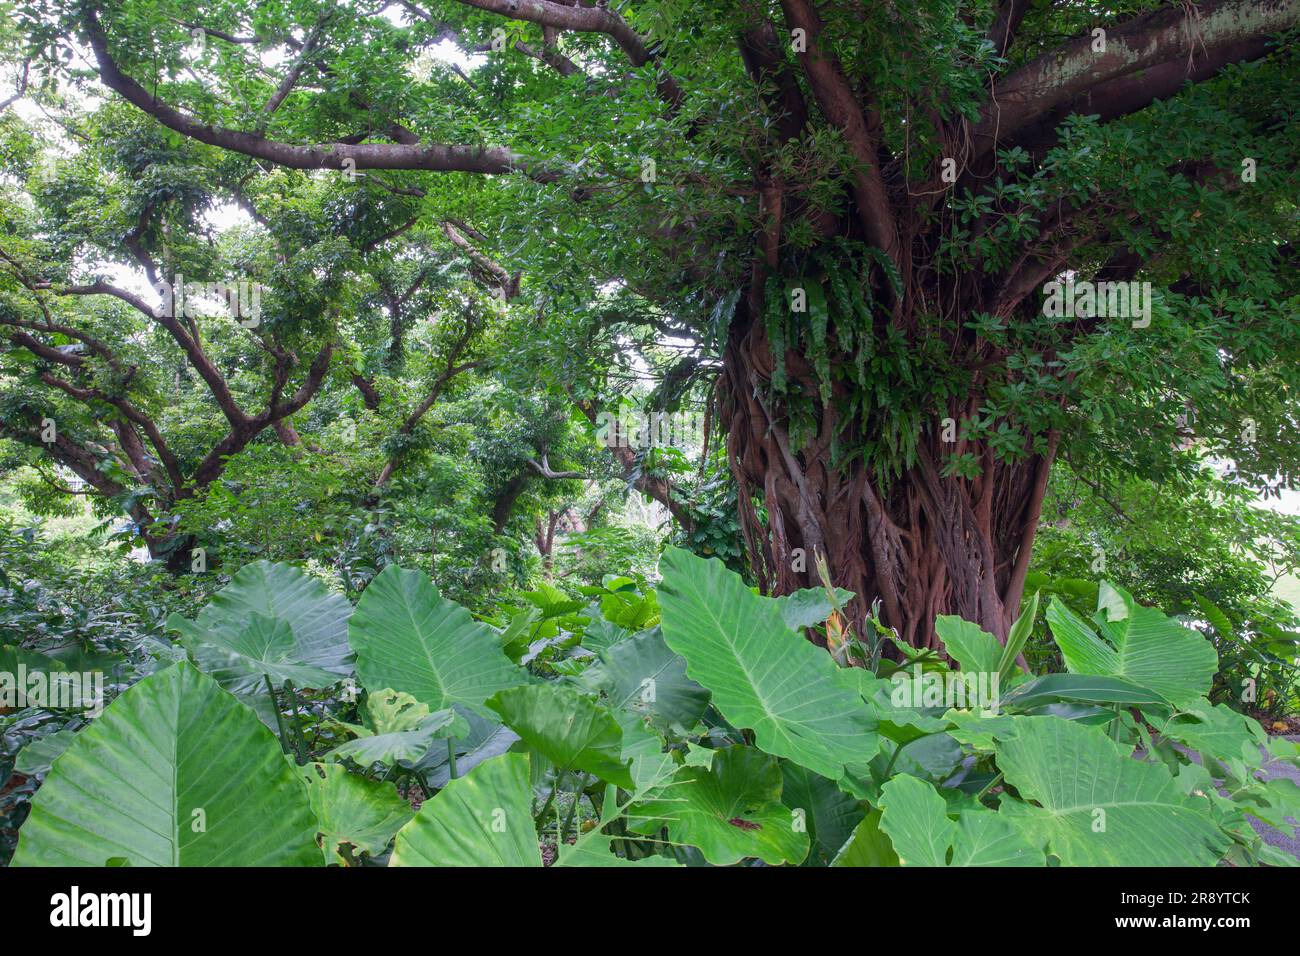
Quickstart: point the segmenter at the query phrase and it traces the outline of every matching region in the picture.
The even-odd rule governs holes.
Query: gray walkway
[[[1295,829],[1291,828],[1289,833],[1270,826],[1250,817],[1251,823],[1267,844],[1289,853],[1300,861],[1300,840],[1295,837]],[[1264,765],[1264,770],[1268,779],[1288,778],[1300,786],[1300,769],[1290,764],[1279,761],[1272,761]],[[1300,741],[1300,736],[1293,735],[1285,738],[1294,741]]]

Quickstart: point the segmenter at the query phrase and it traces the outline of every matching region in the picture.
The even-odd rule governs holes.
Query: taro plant
[[[1260,778],[1265,759],[1300,760],[1297,745],[1267,738],[1255,720],[1207,699],[1218,665],[1215,647],[1198,633],[1103,582],[1094,614],[1084,617],[1053,597],[1044,612],[1066,671],[1039,675],[1024,670],[1022,652],[1040,608],[1033,596],[1004,644],[967,621],[944,615],[935,623],[948,659],[919,651],[892,661],[836,621],[844,594],[824,587],[774,599],[758,595],[720,561],[669,548],[657,592],[634,580],[612,578],[576,599],[550,588],[530,595],[531,609],[493,628],[443,596],[423,574],[389,566],[364,591],[355,610],[292,567],[259,562],[244,569],[193,621],[174,619],[188,657],[140,681],[70,740],[49,768],[21,834],[14,865],[217,865],[576,866],[653,865],[960,866],[1288,864],[1295,861],[1261,841],[1250,819],[1281,827],[1300,812],[1300,789],[1288,780]]]

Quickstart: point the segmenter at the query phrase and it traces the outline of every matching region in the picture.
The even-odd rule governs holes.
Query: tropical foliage
[[[657,592],[615,578],[583,600],[521,612],[523,623],[494,629],[439,593],[424,574],[389,566],[366,588],[356,608],[289,565],[257,562],[242,569],[193,619],[172,616],[187,653],[126,689],[97,719],[62,741],[57,757],[25,761],[44,780],[22,827],[13,865],[701,865],[962,866],[1283,864],[1295,861],[1262,842],[1249,818],[1277,825],[1300,812],[1300,789],[1288,780],[1255,778],[1264,759],[1300,760],[1300,746],[1265,736],[1257,722],[1207,698],[1218,666],[1214,646],[1200,634],[1103,582],[1096,611],[1084,618],[1053,597],[1044,613],[1067,670],[1034,676],[1015,664],[1040,606],[1035,596],[1004,647],[991,635],[955,617],[939,620],[955,670],[931,660],[887,668],[843,667],[803,631],[824,625],[843,595],[803,592],[784,602],[757,594],[719,561],[670,548]],[[521,639],[539,613],[558,623],[551,638]],[[324,706],[304,709],[303,692],[326,695]]]
[[[18,865],[1279,865],[1294,862],[1259,835],[1293,827],[1300,801],[1285,776],[1300,728],[1300,302],[1296,287],[1300,0],[616,0],[427,0],[349,5],[332,0],[0,0],[0,695],[0,862]]]

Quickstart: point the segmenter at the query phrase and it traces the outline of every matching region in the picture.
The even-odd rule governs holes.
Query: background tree
[[[1188,441],[1237,463],[1242,480],[1294,484],[1296,349],[1294,246],[1296,44],[1281,42],[1300,16],[1294,0],[1118,3],[984,2],[682,4],[652,0],[609,8],[485,0],[347,8],[311,2],[204,5],[126,0],[110,4],[54,3],[25,13],[33,69],[107,88],[175,133],[258,164],[371,176],[383,169],[398,194],[418,197],[424,222],[469,222],[500,286],[515,285],[555,342],[574,341],[600,320],[592,305],[613,292],[634,302],[643,323],[696,343],[685,370],[706,379],[721,364],[715,404],[726,438],[746,550],[760,585],[779,592],[814,583],[814,554],[826,553],[835,583],[856,592],[859,619],[878,597],[886,620],[913,644],[935,644],[934,615],[954,612],[1003,637],[1018,610],[1051,466],[1066,451],[1081,470],[1123,467],[1144,478],[1167,477],[1177,446]],[[1080,281],[1151,282],[1150,314],[1044,313],[1045,284],[1065,275]],[[546,374],[594,393],[618,391],[568,374],[561,346]],[[461,65],[447,45],[484,58]]]

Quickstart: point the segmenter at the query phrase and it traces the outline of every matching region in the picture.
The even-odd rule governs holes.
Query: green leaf
[[[594,832],[586,835],[575,844],[562,847],[554,864],[558,867],[622,867],[627,866],[650,867],[679,867],[678,863],[669,857],[653,855],[634,860],[616,855],[613,849],[613,838],[603,833]]]
[[[1058,599],[1053,598],[1046,617],[1070,673],[1118,677],[1154,691],[1175,705],[1198,700],[1208,694],[1219,661],[1213,646],[1198,633],[1179,624],[1155,609],[1135,604],[1123,620],[1111,622],[1108,628],[1117,643],[1113,647]]]
[[[902,866],[1041,866],[1045,864],[1044,854],[1009,822],[996,813],[986,810],[964,810],[955,821],[948,817],[946,801],[932,786],[911,776],[898,775],[882,786],[880,828],[887,834]]]
[[[15,758],[14,771],[27,776],[34,776],[46,773],[57,759],[67,748],[76,736],[75,732],[70,730],[62,730],[33,740],[21,749]]]
[[[751,592],[739,577],[717,560],[703,560],[683,550],[669,547],[660,562],[665,579],[659,589],[665,641],[687,660],[687,674],[712,692],[714,705],[732,726],[752,729],[758,746],[766,752],[786,758],[828,778],[840,780],[847,766],[865,767],[880,745],[870,712],[860,694],[835,675],[839,669],[827,654],[787,628],[775,603]]]
[[[998,667],[1000,683],[1005,685],[1017,666],[1016,661],[1026,645],[1032,633],[1040,601],[1040,592],[1036,591],[1011,627],[1006,644],[1003,648]]]
[[[495,717],[484,717],[466,709],[452,708],[468,721],[469,731],[451,740],[456,752],[457,773],[461,777],[483,761],[504,753],[519,739],[518,735],[504,725]],[[414,768],[424,775],[430,787],[441,788],[450,778],[450,765],[446,746],[433,746]]]
[[[898,857],[889,839],[880,829],[881,811],[877,808],[868,813],[837,852],[829,865],[835,867],[899,867]]]
[[[653,790],[670,780],[678,768],[672,754],[663,752],[663,739],[648,729],[642,719],[627,711],[619,711],[617,715],[623,731],[623,758],[631,760],[631,774],[636,785],[620,806],[617,802],[619,794],[613,784],[608,785],[599,820],[595,828],[576,837],[574,843],[560,847],[555,866],[598,866],[629,865],[656,866],[677,865],[674,861],[660,855],[637,860],[630,860],[614,855],[611,838],[603,832],[608,826],[625,817],[630,807]]]
[[[935,629],[944,644],[944,648],[952,659],[958,662],[963,672],[983,673],[998,674],[1003,648],[994,636],[984,631],[977,625],[956,616],[941,615],[936,618]]]
[[[584,771],[628,789],[634,786],[628,765],[622,754],[623,732],[613,713],[577,691],[550,683],[513,688],[496,693],[487,703],[524,742],[546,756],[558,769]]]
[[[1097,610],[1099,614],[1104,613],[1107,621],[1111,623],[1118,623],[1126,620],[1130,617],[1135,603],[1131,595],[1107,581],[1102,581],[1099,585]]]
[[[530,607],[513,614],[508,625],[499,634],[498,639],[503,651],[510,660],[517,663],[527,651],[536,624],[540,621],[541,611],[534,607]]]
[[[224,645],[228,651],[257,659],[259,645],[266,644],[265,652],[275,659],[283,650],[289,655],[277,658],[283,663],[309,668],[315,681],[304,686],[321,686],[321,671],[340,677],[352,674],[351,653],[348,642],[348,621],[353,609],[343,596],[330,591],[318,580],[288,564],[257,561],[242,567],[228,585],[216,594],[191,623],[178,615],[169,617],[168,626],[191,638]],[[292,630],[293,639],[290,645],[278,631],[271,632],[263,622],[257,634],[243,634],[260,617],[282,622]],[[247,661],[230,666],[251,666]]]
[[[463,607],[440,596],[425,574],[390,565],[366,587],[349,626],[350,641],[357,655],[357,673],[366,688],[393,688],[410,694],[436,711],[458,704],[481,712],[485,700],[497,691],[526,681],[525,672],[512,663],[501,649],[497,635],[490,628],[473,620]]]
[[[1012,718],[1006,715],[984,716],[978,711],[971,711],[951,709],[945,713],[945,718],[957,725],[947,732],[953,738],[977,751],[993,751],[996,739],[1014,734],[1014,724]],[[1108,712],[1108,717],[1113,719],[1113,713]]]
[[[66,665],[50,656],[11,645],[0,645],[0,673],[14,675],[11,680],[16,681],[20,664],[29,673],[63,672],[67,670]],[[17,688],[20,692],[22,687]]]
[[[584,685],[607,694],[611,706],[616,709],[624,708],[649,717],[655,725],[666,731],[674,726],[689,728],[701,717],[709,702],[709,692],[686,676],[686,661],[667,646],[658,627],[613,645],[599,655],[601,660],[587,669],[581,678]]]
[[[900,703],[906,699],[915,700],[916,694],[913,689],[906,686],[909,681],[922,680],[925,675],[915,664],[912,676],[899,670],[890,680],[880,680],[861,668],[845,668],[837,675],[843,680],[855,680],[861,694],[868,702],[876,718],[878,734],[896,743],[906,743],[945,730],[950,724],[943,716],[943,708],[911,708]],[[940,673],[945,676],[948,672],[946,667]]]
[[[796,591],[789,595],[780,596],[773,599],[781,611],[782,617],[788,627],[793,630],[806,627],[810,627],[824,623],[835,608],[832,604],[824,588],[809,588]],[[837,587],[836,596],[842,608],[854,597],[854,592]]]
[[[730,865],[747,858],[758,858],[772,865],[802,862],[809,850],[808,833],[795,831],[792,811],[781,802],[782,775],[777,760],[755,749],[738,745],[716,751],[711,768],[685,766],[678,770],[670,782],[633,806],[627,816],[631,831],[650,835],[666,825],[672,843],[696,846],[713,865]]]
[[[901,745],[902,751],[894,762],[894,772],[910,774],[937,784],[941,783],[953,775],[961,763],[964,756],[959,742],[949,733],[941,732]],[[894,751],[890,750],[888,758],[884,752],[874,759],[873,764],[882,774],[891,759]]]
[[[432,712],[428,705],[415,699],[412,695],[389,688],[368,692],[361,713],[371,735],[380,735],[416,730]]]
[[[1236,631],[1231,621],[1221,609],[1207,598],[1198,593],[1193,596],[1197,604],[1205,618],[1215,629],[1219,636],[1225,639],[1232,639]]]
[[[326,759],[333,761],[350,759],[363,769],[377,762],[390,766],[397,764],[408,766],[418,764],[442,738],[461,736],[468,732],[468,724],[454,709],[448,708],[427,714],[411,729],[360,736],[337,747],[326,755]]]
[[[144,679],[120,696],[100,717],[78,735],[57,762],[33,800],[31,815],[23,825],[14,866],[103,866],[108,859],[121,856],[132,866],[320,866],[320,851],[315,843],[316,823],[304,787],[282,755],[280,744],[254,713],[185,661]]]
[[[1068,700],[1127,705],[1158,704],[1166,703],[1160,694],[1125,679],[1084,674],[1063,674],[1057,673],[1029,680],[1004,694],[1001,702],[1003,706],[1025,709],[1056,700]]]
[[[587,625],[581,643],[583,647],[598,654],[631,636],[631,632],[602,618],[595,618]]]
[[[630,771],[634,784],[633,793],[640,795],[664,782],[674,774],[678,766],[671,754],[664,751],[664,739],[648,728],[644,719],[624,709],[615,713],[623,734],[621,757],[630,761]],[[696,748],[696,761],[700,760],[698,754],[702,748]],[[691,763],[691,755],[688,750],[687,764]],[[714,751],[703,751],[711,755]]]
[[[353,774],[338,765],[314,763],[296,769],[307,783],[310,803],[317,820],[319,841],[326,863],[347,863],[339,848],[346,844],[374,856],[381,854],[398,831],[414,816],[414,812],[392,785]]]
[[[1053,717],[1016,717],[1014,736],[998,741],[997,762],[1008,784],[1015,787],[1025,802],[1004,800],[1000,812],[1066,865],[1097,866],[1214,866],[1227,848],[1229,840],[1209,817],[1203,806],[1183,794],[1164,765],[1131,759],[1131,749],[1112,741],[1102,730]]]
[[[542,867],[542,861],[531,809],[532,795],[528,755],[519,753],[508,753],[482,763],[464,776],[450,781],[438,794],[424,803],[413,819],[398,831],[389,866],[449,866]]]
[[[835,782],[788,761],[781,761],[783,783],[781,799],[786,806],[801,817],[810,839],[811,849],[805,865],[827,865],[842,847],[864,815],[860,803],[840,789]]]
[[[618,592],[606,594],[599,600],[602,616],[609,622],[628,631],[637,631],[658,625],[660,620],[660,609],[655,591],[651,590],[642,595]]]
[[[882,786],[880,805],[882,810],[881,829],[889,837],[902,865],[946,867],[948,852],[955,836],[956,823],[947,817],[945,801],[930,785],[908,775],[897,775]]]
[[[310,651],[299,646],[296,634],[287,620],[253,612],[243,621],[220,620],[204,627],[173,614],[169,620],[169,626],[182,634],[181,640],[195,665],[211,676],[226,690],[253,706],[268,724],[275,724],[266,681],[267,677],[278,687],[289,681],[300,687],[317,688],[329,687],[341,680],[338,674],[301,662]]]
[[[1254,719],[1233,710],[1226,705],[1212,705],[1205,699],[1185,706],[1183,710],[1162,725],[1153,720],[1163,735],[1173,738],[1200,752],[1222,760],[1230,759],[1241,760],[1247,767],[1259,767],[1263,758],[1262,747],[1267,746],[1268,738],[1261,727]]]
[[[93,686],[87,686],[80,673],[69,672],[64,663],[50,656],[10,645],[0,645],[0,706],[41,706],[49,709],[80,708],[91,708],[96,706]],[[38,682],[33,684],[32,677],[38,678]]]
[[[1046,865],[1044,853],[1011,822],[998,813],[985,810],[963,810],[958,815],[958,826],[949,865],[955,867],[1037,867]]]

